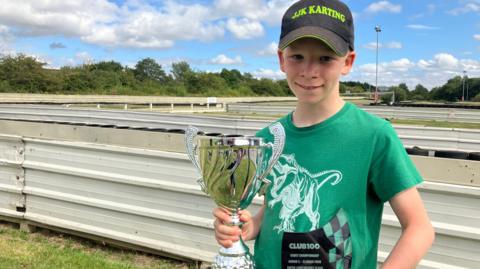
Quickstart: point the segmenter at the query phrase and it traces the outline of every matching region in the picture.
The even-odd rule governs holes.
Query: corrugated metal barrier
[[[102,238],[106,238],[144,247],[157,252],[199,261],[210,261],[218,249],[213,232],[211,211],[214,206],[213,202],[201,192],[195,182],[197,174],[184,153],[81,142],[75,142],[8,136],[0,136],[0,215],[37,224],[60,228]],[[477,268],[480,263],[480,188],[477,180],[480,175],[480,162],[461,160],[451,160],[456,163],[451,167],[430,167],[449,160],[427,157],[413,157],[414,161],[425,168],[419,167],[427,182],[419,188],[437,233],[436,241],[419,268]],[[386,206],[383,220],[379,251],[379,263],[385,258],[400,234],[400,226],[390,208]],[[463,185],[444,183],[451,174],[445,173],[437,178],[430,178],[435,172],[429,170],[457,169],[468,166],[467,172],[472,174],[472,180]],[[250,208],[255,212],[263,201],[258,198]]]
[[[22,166],[24,159],[24,145],[20,136],[0,136],[0,215],[13,218],[22,218],[25,204],[25,196],[22,191],[24,187],[24,171]]]

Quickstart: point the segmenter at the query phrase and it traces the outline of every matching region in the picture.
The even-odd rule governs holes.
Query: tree
[[[404,83],[401,83],[397,86],[401,89],[403,89],[407,94],[409,91],[409,90],[408,86]]]
[[[201,93],[212,96],[223,96],[227,95],[229,88],[226,82],[219,74],[213,73],[204,72],[196,73],[196,80],[195,89],[190,89],[190,91],[194,90],[194,93]]]
[[[468,95],[469,99],[467,100],[471,100],[474,99],[472,98],[477,96],[480,97],[480,78],[468,78],[465,83],[466,83],[466,87],[468,91]]]
[[[385,93],[380,96],[381,102],[382,103],[386,104],[390,104],[393,100],[392,101],[393,94],[391,93]]]
[[[152,80],[160,82],[164,82],[168,79],[167,78],[165,71],[162,69],[161,65],[157,63],[154,59],[150,58],[146,58],[141,60],[135,65],[134,72],[135,78],[139,80],[140,81],[144,81],[149,79]]]
[[[287,81],[286,79],[280,79],[282,80],[277,80],[276,82],[282,90],[283,94],[281,95],[288,96],[293,96],[293,92],[291,91]]]
[[[347,82],[342,82],[340,83],[341,89],[343,84],[343,90],[349,90],[353,93],[354,92],[364,92],[368,91],[372,88],[375,88],[366,82],[364,83],[353,81],[345,81]]]
[[[240,83],[243,81],[243,77],[241,73],[237,69],[229,70],[223,68],[220,73],[220,75],[226,82],[231,88],[238,88]]]
[[[462,91],[462,79],[459,75],[447,81],[447,83],[440,87],[435,87],[437,88],[432,89],[431,94],[432,99],[437,100],[442,100],[454,102],[459,100],[461,99]]]
[[[123,67],[120,63],[113,61],[101,61],[101,62],[93,64],[88,65],[88,69],[91,70],[98,70],[114,72],[119,72],[123,71]]]
[[[407,91],[403,86],[401,87],[402,84],[398,85],[400,86],[394,86],[389,88],[389,91],[393,91],[395,95],[395,102],[402,101],[408,100],[407,99],[408,95],[408,88],[407,86]]]
[[[54,81],[47,74],[44,68],[43,68],[46,64],[30,56],[26,56],[22,54],[14,56],[5,56],[0,58],[0,79],[2,87],[7,87],[18,92],[47,92],[52,88],[57,88]]]
[[[171,71],[173,75],[175,80],[179,82],[184,82],[194,75],[194,73],[190,66],[187,62],[183,61],[176,63],[172,63],[172,69]]]
[[[281,86],[270,79],[264,78],[260,79],[255,79],[250,81],[249,84],[250,87],[255,94],[265,96],[281,96],[285,95],[284,90]]]
[[[472,97],[472,101],[476,102],[480,102],[480,93],[478,94],[473,98]]]
[[[62,91],[67,94],[83,92],[87,92],[89,90],[93,90],[94,86],[93,79],[91,74],[85,66],[78,67],[64,67],[60,69],[63,79]]]
[[[418,84],[413,91],[410,92],[410,99],[415,100],[427,100],[429,97],[429,93],[427,88],[420,84]]]

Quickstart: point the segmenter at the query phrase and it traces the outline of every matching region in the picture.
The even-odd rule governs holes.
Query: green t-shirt
[[[282,243],[296,233],[306,233],[321,229],[323,234],[331,241],[332,249],[324,249],[330,263],[331,268],[348,268],[363,269],[376,268],[378,241],[384,202],[392,198],[395,194],[419,184],[422,180],[391,125],[386,121],[363,111],[352,104],[346,103],[340,111],[323,122],[309,127],[299,128],[293,126],[291,113],[278,121],[285,127],[286,139],[284,149],[280,158],[268,176],[272,182],[267,188],[265,194],[266,207],[260,232],[256,240],[254,253],[257,268],[264,269],[282,268]],[[270,142],[273,138],[266,127],[256,134]],[[285,246],[292,246],[289,240]],[[322,268],[313,266],[303,268]],[[301,268],[293,266],[287,268]]]

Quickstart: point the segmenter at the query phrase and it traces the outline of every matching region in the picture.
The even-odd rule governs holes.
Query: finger
[[[215,233],[215,239],[216,237],[217,241],[222,240],[226,240],[234,242],[238,241],[240,239],[239,235],[231,235],[219,233]]]
[[[232,247],[233,246],[233,242],[230,240],[218,240],[217,238],[217,242],[222,246],[226,248]]]
[[[237,226],[231,226],[221,223],[218,219],[214,221],[214,226],[216,234],[217,233],[226,235],[231,236],[239,236],[241,233],[241,229]]]
[[[240,212],[239,210],[240,220],[243,222],[247,222],[251,220],[252,218],[251,213],[247,210],[241,210]]]
[[[219,244],[225,247],[230,247],[232,246],[234,242],[236,242],[240,240],[240,236],[236,234],[233,235],[221,233],[222,232],[215,231],[215,238]]]
[[[222,222],[227,223],[231,222],[231,217],[228,211],[225,210],[221,208],[215,208],[212,213],[214,217],[218,219]]]

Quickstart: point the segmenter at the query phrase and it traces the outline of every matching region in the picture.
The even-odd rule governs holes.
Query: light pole
[[[462,78],[463,83],[462,90],[462,102],[465,101],[465,80],[466,72],[464,69],[463,74],[463,78],[462,76],[463,80]]]
[[[466,100],[469,101],[469,86],[468,81],[467,79],[466,86]]]
[[[381,28],[378,24],[376,27],[375,25],[376,37],[376,70],[375,95],[375,104],[377,104],[378,100],[378,54],[379,44],[378,42],[379,32],[381,32]]]

